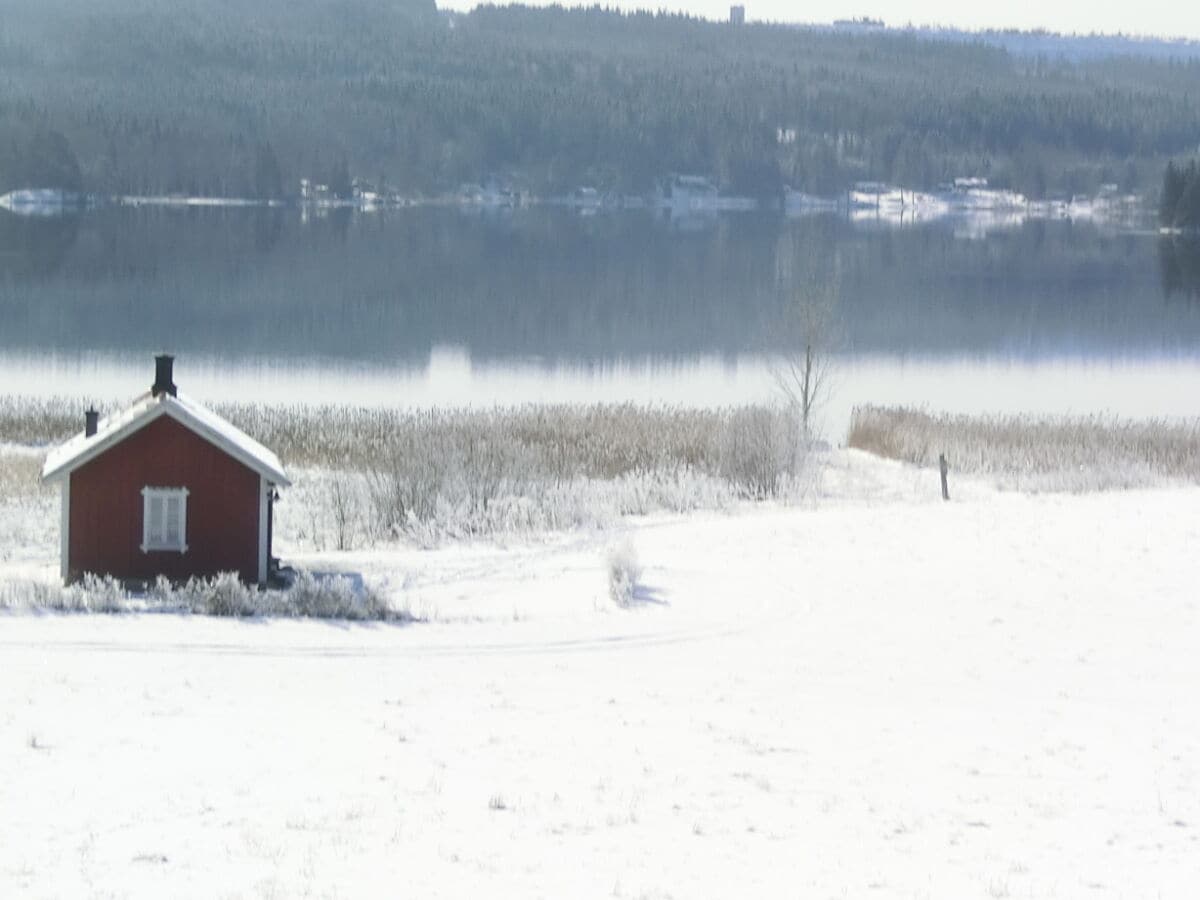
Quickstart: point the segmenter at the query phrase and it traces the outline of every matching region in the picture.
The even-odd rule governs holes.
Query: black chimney
[[[85,437],[89,437],[93,436],[97,433],[99,414],[95,408],[91,406],[85,413]]]
[[[177,396],[177,388],[173,381],[173,356],[165,354],[155,356],[156,368],[155,381],[151,388],[152,396],[157,397],[163,393],[167,393],[173,396]]]

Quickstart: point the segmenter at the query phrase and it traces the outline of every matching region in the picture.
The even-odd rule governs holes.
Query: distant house
[[[150,390],[126,408],[101,420],[92,409],[86,415],[84,431],[47,455],[42,479],[61,486],[61,574],[68,583],[90,572],[123,580],[150,581],[161,575],[176,581],[233,570],[244,582],[264,584],[272,572],[271,553],[275,491],[291,484],[275,454],[220,417],[179,393],[173,381],[173,357],[156,357],[156,379]]]
[[[588,186],[582,186],[575,189],[571,198],[576,205],[587,206],[595,206],[600,204],[601,200],[600,194],[596,188]]]
[[[336,198],[328,185],[314,182],[303,177],[300,181],[300,199],[307,203],[328,203]]]
[[[704,176],[673,174],[661,180],[659,184],[659,196],[662,203],[669,206],[685,209],[713,206],[718,199],[718,189]]]
[[[0,196],[0,208],[21,215],[56,215],[70,209],[75,209],[84,205],[84,198],[78,194],[57,189],[23,189],[10,192]]]

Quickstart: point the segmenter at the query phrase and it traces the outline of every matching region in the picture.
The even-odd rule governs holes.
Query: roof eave
[[[50,468],[48,459],[42,470],[41,483],[46,484],[60,482],[72,473],[161,416],[167,415],[220,449],[228,455],[273,484],[282,487],[290,487],[292,483],[280,463],[278,468],[254,457],[210,427],[181,403],[165,393],[140,413],[110,433],[100,436],[94,445]],[[78,440],[82,433],[75,436],[71,441]]]

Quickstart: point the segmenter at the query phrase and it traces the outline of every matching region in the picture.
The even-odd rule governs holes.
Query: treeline
[[[828,195],[860,179],[884,179],[923,189],[967,173],[1036,196],[1089,192],[1111,182],[1126,190],[1152,189],[1166,160],[1193,148],[1200,129],[1200,63],[1117,57],[1076,63],[1018,56],[981,44],[930,41],[906,32],[852,34],[764,25],[737,27],[676,15],[554,8],[482,7],[466,15],[438,13],[430,0],[258,0],[250,5],[195,0],[8,0],[0,29],[0,189],[76,185],[101,193],[187,193],[271,197],[294,193],[300,176],[345,187],[350,175],[408,192],[435,192],[493,177],[538,193],[588,184],[607,190],[646,193],[665,172],[708,174],[729,192],[774,196],[786,185]]]
[[[52,187],[71,192],[77,192],[83,189],[83,179],[78,160],[65,136],[36,122],[9,122],[5,129],[4,140],[0,140],[0,176],[9,187]]]
[[[1165,227],[1195,230],[1200,229],[1200,166],[1193,160],[1185,166],[1177,166],[1173,161],[1169,162],[1164,173],[1160,205],[1160,221]]]

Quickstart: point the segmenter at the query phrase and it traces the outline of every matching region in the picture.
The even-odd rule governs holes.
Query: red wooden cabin
[[[88,572],[124,580],[152,580],[161,574],[175,581],[233,571],[246,583],[265,584],[271,570],[272,510],[276,489],[291,485],[276,455],[228,422],[177,392],[173,379],[173,358],[156,357],[156,380],[150,391],[124,410],[100,420],[89,410],[85,431],[50,453],[43,469],[42,480],[61,484],[61,567],[64,580],[71,583]]]

